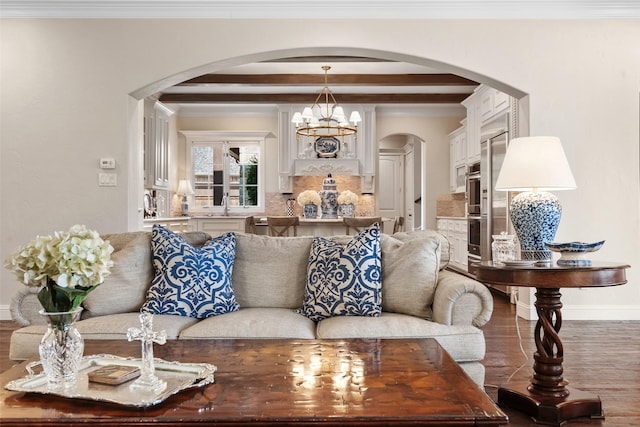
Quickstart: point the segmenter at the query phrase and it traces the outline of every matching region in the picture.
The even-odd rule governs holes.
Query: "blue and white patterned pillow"
[[[232,232],[206,241],[201,248],[193,247],[181,236],[162,226],[156,224],[153,228],[151,241],[152,261],[154,268],[154,276],[141,311],[156,314],[169,314],[200,318],[204,318],[239,310],[232,286],[231,278],[235,255],[236,236]]]
[[[344,245],[321,237],[314,238],[310,253],[307,271],[307,280],[303,304],[297,311],[312,320],[317,321],[334,316],[350,315],[357,316],[380,316],[382,309],[380,230],[377,223],[361,232]]]

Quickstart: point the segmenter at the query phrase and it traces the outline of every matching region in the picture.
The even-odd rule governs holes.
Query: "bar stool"
[[[379,217],[356,217],[352,218],[348,217],[343,217],[343,222],[346,227],[346,234],[349,235],[350,233],[350,229],[352,229],[357,233],[370,226],[373,224],[378,223],[381,228],[382,226],[382,218],[378,216]]]
[[[293,236],[297,236],[297,227],[299,224],[299,216],[271,216],[267,217],[267,221],[269,233],[270,236],[283,237],[289,235],[289,229],[292,228],[293,230]]]
[[[256,232],[256,228],[255,219],[253,216],[249,216],[245,218],[245,233],[253,234],[257,234]]]
[[[404,217],[402,216],[396,216],[394,220],[393,234],[404,230]]]

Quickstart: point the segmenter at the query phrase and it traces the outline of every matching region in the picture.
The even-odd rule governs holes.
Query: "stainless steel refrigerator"
[[[481,142],[481,182],[480,187],[481,191],[480,222],[480,249],[482,262],[492,260],[491,246],[492,242],[492,235],[498,235],[503,232],[512,234],[509,216],[509,193],[505,191],[496,191],[495,186],[506,152],[509,140],[509,133],[507,127],[487,132]]]

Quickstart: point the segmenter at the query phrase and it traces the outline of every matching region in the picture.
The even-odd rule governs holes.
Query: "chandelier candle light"
[[[328,87],[327,78],[327,73],[331,66],[323,66],[325,83],[324,87],[310,107],[305,107],[302,112],[295,112],[291,121],[296,125],[296,138],[301,136],[312,138],[313,142],[320,138],[340,138],[341,142],[344,143],[344,137],[351,135],[357,136],[357,131],[358,123],[362,121],[360,114],[357,110],[353,111],[347,121],[344,110],[338,103],[333,94]]]
[[[522,259],[528,260],[547,261],[552,260],[552,254],[545,244],[553,242],[561,217],[561,206],[556,196],[546,191],[569,190],[577,187],[559,138],[555,137],[522,137],[510,141],[496,184],[496,191],[517,191],[522,192],[513,198],[510,204],[510,217],[520,242]]]

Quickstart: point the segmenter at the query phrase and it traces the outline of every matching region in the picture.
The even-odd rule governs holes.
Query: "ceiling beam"
[[[269,103],[274,104],[283,103],[305,104],[313,102],[313,95],[305,94],[235,94],[231,93],[225,94],[171,94],[162,94],[159,100],[164,103]],[[339,101],[344,104],[383,104],[387,103],[408,104],[457,104],[469,96],[469,93],[455,94],[423,94],[419,93],[403,94],[392,93],[388,94],[338,94]]]
[[[327,79],[330,86],[345,85],[399,86],[479,86],[477,82],[452,74],[330,74]],[[235,84],[258,85],[285,85],[292,86],[315,85],[324,85],[325,74],[206,74],[181,83],[176,86],[188,86],[206,84]]]

